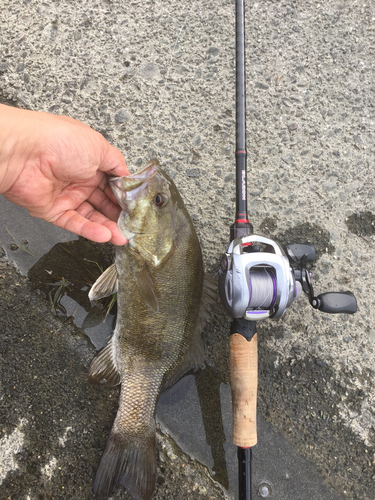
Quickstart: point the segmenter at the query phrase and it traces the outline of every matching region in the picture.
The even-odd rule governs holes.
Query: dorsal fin
[[[218,283],[216,279],[212,276],[208,274],[205,274],[203,284],[203,288],[201,304],[199,314],[199,318],[198,322],[199,334],[203,331],[207,323],[210,318],[210,313],[213,306],[218,303],[219,298],[218,291]]]
[[[199,367],[200,368],[204,366],[204,361],[205,355],[204,348],[199,329],[196,333],[194,341],[193,341],[189,350],[184,357],[182,361],[178,366],[173,373],[169,374],[169,376],[164,380],[162,389],[163,391],[171,387],[181,378],[188,372],[191,370],[197,371]]]
[[[89,300],[98,300],[102,298],[113,294],[117,292],[118,288],[118,279],[117,270],[114,263],[104,271],[104,272],[96,281],[92,287],[89,293]]]
[[[114,342],[114,337],[112,337],[107,344],[95,357],[91,363],[88,376],[90,384],[95,385],[115,386],[121,383],[121,377],[116,364]]]

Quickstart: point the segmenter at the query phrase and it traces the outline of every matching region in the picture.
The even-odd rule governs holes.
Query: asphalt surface
[[[317,260],[312,269],[315,292],[349,290],[355,292],[359,308],[355,316],[317,314],[303,297],[279,321],[259,324],[260,352],[259,414],[267,429],[256,450],[268,457],[255,485],[270,484],[273,499],[296,499],[296,490],[285,488],[272,466],[279,459],[267,438],[274,431],[274,442],[281,437],[286,457],[297,457],[302,469],[299,499],[324,498],[373,499],[375,482],[374,347],[375,341],[373,259],[375,227],[374,174],[374,48],[375,8],[372,2],[246,2],[248,183],[250,218],[255,231],[283,242],[310,241],[317,246]],[[3,0],[0,25],[0,101],[20,107],[74,116],[101,132],[124,153],[132,171],[156,155],[175,181],[185,199],[201,241],[206,269],[215,271],[229,238],[229,226],[234,216],[234,140],[235,136],[234,57],[234,6],[232,2],[163,2],[159,1],[105,2],[16,2]],[[73,322],[54,317],[44,290],[38,296],[21,276],[3,263],[1,347],[2,369],[1,498],[90,498],[91,481],[117,405],[113,394],[108,416],[108,395],[86,393],[85,373],[93,350]],[[199,498],[219,498],[221,494],[194,461],[167,448],[176,461],[159,459],[161,498]],[[218,307],[204,337],[211,383],[228,384],[227,319]],[[23,238],[39,260],[53,245],[38,246],[42,238],[32,237],[18,212],[12,221],[12,237],[4,230],[9,219],[2,219],[1,245],[11,261],[16,252],[25,254],[20,264],[25,274],[31,266]],[[230,466],[224,458],[208,465],[224,482]],[[208,399],[206,412],[213,415],[218,408]],[[50,241],[69,241],[74,237],[60,234]],[[306,486],[313,476],[318,489],[315,493]],[[55,456],[50,476],[43,470]],[[54,340],[45,342],[46,335],[47,329]],[[60,438],[73,445],[60,446]]]

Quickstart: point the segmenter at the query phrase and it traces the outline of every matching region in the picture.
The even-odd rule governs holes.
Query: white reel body
[[[221,300],[231,317],[236,318],[244,318],[251,321],[256,321],[268,318],[277,318],[281,317],[294,300],[300,297],[302,290],[301,284],[296,281],[287,256],[279,244],[263,236],[253,234],[234,239],[231,243],[221,262],[221,268],[219,272],[219,292]],[[262,244],[263,252],[258,244]]]

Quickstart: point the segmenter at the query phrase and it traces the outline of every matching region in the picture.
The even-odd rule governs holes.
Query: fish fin
[[[121,383],[121,378],[114,355],[114,337],[112,337],[107,344],[95,357],[91,363],[88,376],[90,384],[95,385],[115,386]]]
[[[219,298],[218,291],[218,283],[216,279],[212,276],[208,274],[205,274],[203,284],[202,299],[199,314],[198,327],[200,334],[204,329],[211,316],[210,317],[210,313],[214,305],[217,304]]]
[[[166,378],[163,384],[162,389],[163,391],[170,388],[181,378],[188,372],[192,370],[196,371],[204,365],[205,354],[203,345],[200,333],[200,331],[197,331],[197,334],[189,350],[182,361],[169,377]]]
[[[100,277],[99,277],[91,288],[89,294],[89,298],[91,301],[98,300],[102,298],[113,294],[118,291],[118,279],[117,270],[114,263],[108,267]]]
[[[153,280],[148,271],[146,266],[140,266],[133,270],[134,276],[139,290],[143,298],[149,307],[156,313],[159,311],[159,301]]]
[[[166,378],[163,385],[163,391],[171,387],[183,376],[192,369],[195,371],[204,365],[205,354],[201,336],[202,331],[210,318],[210,312],[213,306],[216,304],[219,297],[217,291],[218,285],[217,280],[210,275],[205,274],[204,278],[201,304],[199,312],[197,325],[194,339],[189,350],[182,361],[169,377]]]
[[[134,500],[148,500],[152,495],[155,488],[156,466],[156,439],[155,428],[145,436],[142,434],[142,442],[131,437],[117,433],[112,430],[107,442],[97,470],[93,487],[93,491],[97,498],[102,499],[110,496],[117,483],[123,485],[128,491]]]

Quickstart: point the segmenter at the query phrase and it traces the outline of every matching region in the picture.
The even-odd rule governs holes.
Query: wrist
[[[30,131],[27,130],[27,124],[29,117],[33,112],[20,109],[5,105],[0,105],[0,194],[4,194],[10,189],[17,179],[23,169],[25,164],[29,157],[30,147]]]

